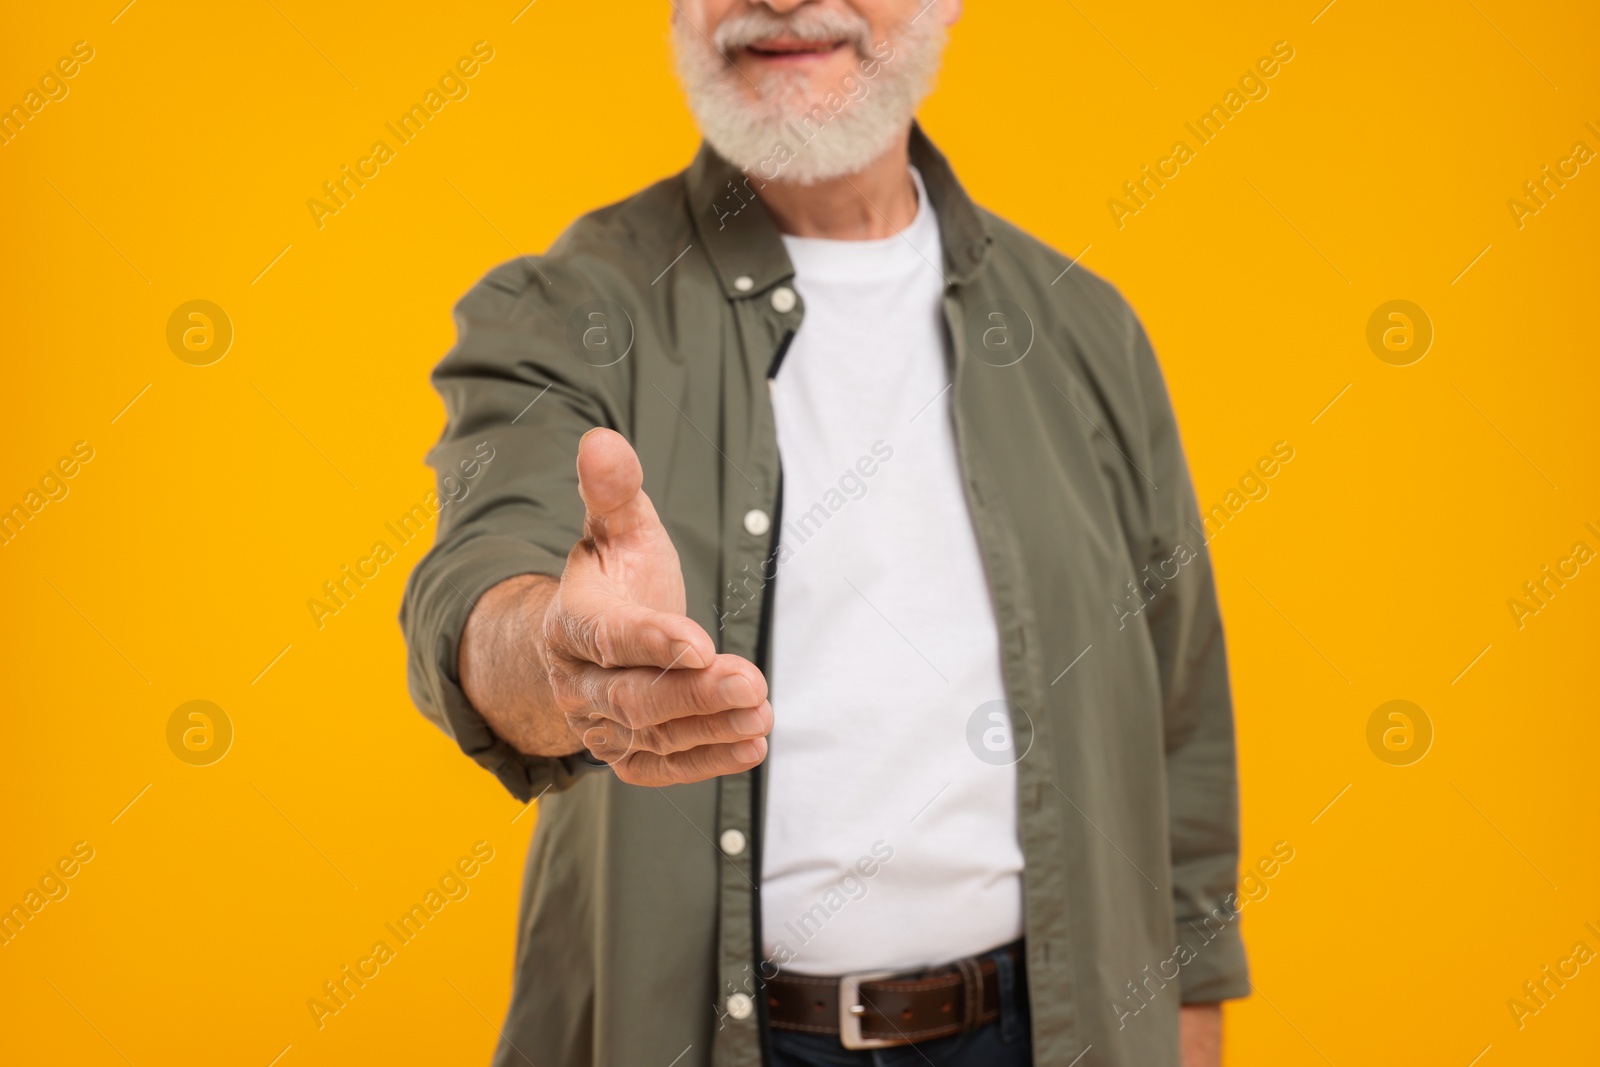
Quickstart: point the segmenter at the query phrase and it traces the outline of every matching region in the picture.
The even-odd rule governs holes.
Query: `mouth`
[[[763,62],[790,64],[811,62],[830,56],[847,47],[848,42],[842,39],[830,41],[807,40],[795,37],[781,36],[755,42],[742,48],[743,52]]]

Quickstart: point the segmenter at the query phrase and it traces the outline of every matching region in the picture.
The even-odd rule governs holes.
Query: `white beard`
[[[860,172],[905,134],[919,105],[933,87],[946,38],[944,25],[932,15],[909,24],[876,51],[871,48],[865,21],[818,11],[819,17],[776,16],[759,9],[719,28],[715,46],[682,16],[672,20],[672,38],[679,74],[691,109],[707,142],[722,156],[756,178],[806,185]],[[722,56],[725,51],[784,29],[810,40],[845,39],[855,46],[858,60],[875,60],[878,73],[867,79],[859,65],[837,85],[822,86],[818,96],[810,97],[806,76],[798,71],[774,71],[759,81],[759,100],[748,97],[749,80]]]

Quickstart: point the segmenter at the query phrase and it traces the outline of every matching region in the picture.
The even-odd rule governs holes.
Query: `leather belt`
[[[831,977],[780,974],[764,982],[772,1028],[838,1035],[845,1049],[890,1048],[958,1034],[989,1024],[1000,1015],[1000,990],[996,962],[992,954],[982,957],[972,957],[930,969],[908,972],[868,972]],[[1020,941],[1002,950],[1011,959],[1017,997],[1024,996],[1024,956]]]

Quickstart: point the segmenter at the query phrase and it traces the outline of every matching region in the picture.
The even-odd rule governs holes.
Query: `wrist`
[[[523,645],[531,651],[531,659],[541,682],[547,686],[551,675],[551,655],[549,649],[548,628],[559,587],[559,579],[546,575],[528,575],[526,585],[521,589],[518,606],[519,628],[524,635]]]
[[[560,634],[559,614],[561,609],[558,599],[561,581],[553,576],[536,575],[523,590],[520,605],[523,631],[527,636],[524,643],[531,651],[539,682],[540,703],[544,705],[549,720],[563,739],[565,744],[557,744],[559,755],[588,757],[588,751],[581,735],[561,708],[557,705],[551,683],[553,660],[551,633]]]

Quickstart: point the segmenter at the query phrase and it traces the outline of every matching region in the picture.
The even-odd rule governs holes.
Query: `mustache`
[[[864,54],[871,49],[871,28],[866,19],[860,16],[828,9],[802,7],[787,15],[779,15],[769,10],[757,9],[726,21],[717,27],[714,38],[715,47],[724,54],[771,38],[786,36],[809,42],[827,42],[843,40],[853,45],[858,53]]]

